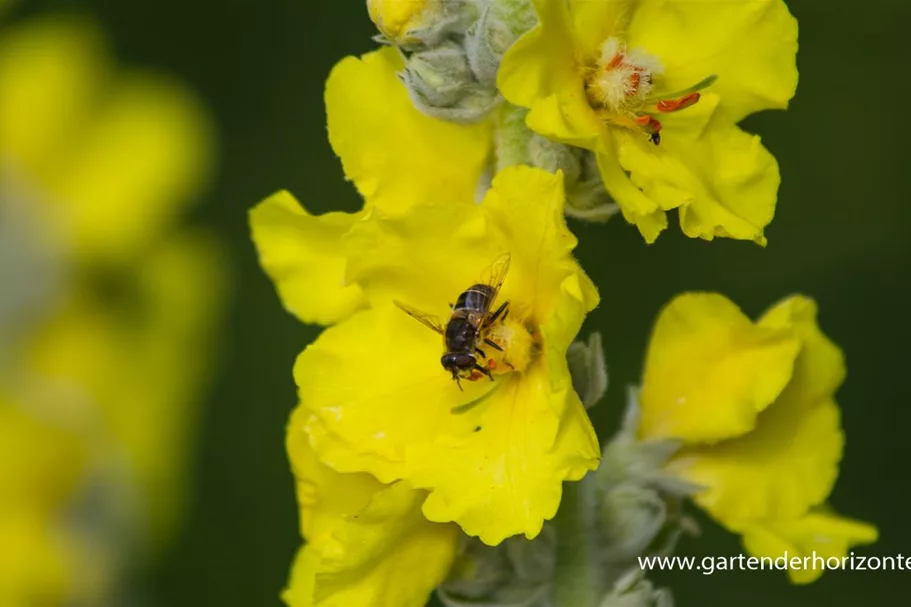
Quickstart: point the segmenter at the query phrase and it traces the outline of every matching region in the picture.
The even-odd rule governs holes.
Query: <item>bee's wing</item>
[[[399,301],[395,300],[394,304],[406,313],[416,319],[429,328],[443,335],[445,332],[442,322],[435,316],[412,307]]]
[[[507,273],[509,269],[511,257],[509,253],[504,253],[493,262],[487,269],[483,278],[483,283],[492,288],[492,293],[488,305],[492,307],[506,278]]]

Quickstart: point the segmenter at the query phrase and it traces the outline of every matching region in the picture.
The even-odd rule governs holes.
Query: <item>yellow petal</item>
[[[123,78],[109,98],[101,105],[66,163],[49,184],[53,217],[60,222],[80,254],[106,262],[127,260],[159,236],[160,231],[207,185],[213,158],[212,135],[208,115],[196,98],[179,84],[161,76],[133,74]]]
[[[21,172],[25,177],[42,183],[50,177],[81,131],[110,72],[103,38],[93,22],[59,17],[46,17],[4,29],[0,44],[0,136],[0,157],[5,167]]]
[[[840,349],[822,333],[816,321],[817,309],[813,300],[793,295],[776,305],[763,316],[757,326],[777,331],[791,331],[802,345],[794,364],[792,377],[775,402],[759,416],[756,430],[744,437],[727,441],[710,448],[687,450],[676,464],[690,480],[708,486],[709,490],[697,497],[697,502],[721,520],[753,520],[771,517],[793,517],[826,499],[835,480],[844,440],[839,424],[839,413],[833,397],[845,374],[844,361]]]
[[[71,569],[72,561],[60,529],[54,529],[54,520],[48,520],[43,513],[26,510],[11,511],[0,507],[0,545],[4,546],[0,554],[0,604],[12,607],[43,604],[64,604],[71,598],[74,584]]]
[[[503,385],[480,404],[478,414],[471,416],[475,431],[465,434],[460,420],[444,419],[437,440],[413,446],[410,453],[414,468],[410,478],[415,485],[433,489],[424,506],[424,514],[432,521],[457,521],[464,531],[490,545],[496,545],[511,535],[522,533],[530,540],[537,536],[544,522],[555,515],[562,497],[562,481],[578,481],[590,470],[597,469],[599,453],[598,441],[585,411],[571,386],[564,360],[548,359],[547,364],[559,368],[554,370],[537,365],[524,377],[505,380]],[[566,379],[555,386],[550,380],[552,376]]]
[[[571,387],[565,356],[586,315],[598,302],[598,292],[571,255],[577,241],[564,225],[562,176],[526,167],[512,167],[499,173],[483,203],[418,205],[406,215],[388,218],[376,213],[356,225],[346,238],[350,275],[362,285],[373,306],[328,330],[301,355],[294,371],[303,406],[315,414],[308,427],[320,457],[340,471],[369,471],[385,483],[403,478],[432,492],[424,511],[433,520],[457,521],[465,530],[493,543],[515,533],[537,534],[544,519],[554,515],[562,482],[596,465],[598,450],[591,427]],[[522,350],[517,353],[507,345],[505,356],[520,363],[517,372],[497,371],[498,381],[463,381],[463,393],[439,363],[445,349],[444,339],[391,304],[396,299],[437,317],[437,325],[445,325],[451,313],[447,305],[483,276],[485,270],[503,251],[511,253],[511,263],[498,301],[510,301],[510,328],[527,336],[510,342]],[[463,414],[453,414],[471,401],[477,405]]]
[[[412,42],[408,35],[412,30],[420,27],[426,20],[424,16],[427,13],[435,13],[438,9],[436,0],[368,0],[367,5],[370,18],[381,32],[388,38],[401,44]]]
[[[572,86],[576,72],[576,61],[573,54],[575,42],[572,36],[571,19],[566,3],[547,0],[533,0],[533,4],[538,18],[538,24],[513,44],[504,55],[498,74],[498,86],[506,99],[516,105],[529,108],[537,99],[546,97],[559,88]],[[581,91],[581,80],[576,85]]]
[[[600,174],[606,190],[617,203],[626,221],[636,226],[648,244],[653,243],[661,232],[667,227],[667,219],[665,211],[632,182],[629,176],[620,165],[611,139],[611,152],[599,151],[596,156]]]
[[[425,494],[400,483],[376,491],[367,505],[351,516],[338,517],[331,526],[303,548],[294,565],[289,588],[283,594],[283,599],[291,607],[348,607],[355,605],[366,607],[383,607],[387,605],[422,607],[428,602],[432,590],[444,580],[454,560],[459,538],[457,526],[427,522],[419,508]]]
[[[463,423],[465,432],[474,431],[466,416],[452,416],[451,409],[484,395],[494,386],[492,382],[462,382],[465,392],[461,392],[440,364],[444,339],[390,304],[358,312],[344,322],[326,329],[298,358],[294,371],[302,405],[317,418],[308,422],[315,450],[321,459],[340,471],[367,471],[388,483],[405,476],[408,468],[407,446],[435,439],[435,430],[450,416]]]
[[[313,599],[315,587],[315,578],[319,563],[319,555],[309,544],[305,544],[298,551],[294,559],[291,570],[290,577],[287,587],[281,592],[281,598],[284,604],[290,607],[310,607],[314,604]]]
[[[319,216],[310,215],[288,192],[280,191],[262,202],[250,212],[250,221],[253,239],[258,249],[260,263],[275,284],[284,306],[304,322],[324,324],[331,324],[348,316],[363,304],[362,290],[355,284],[345,284],[346,264],[342,246],[342,237],[363,214],[329,213]]]
[[[382,606],[389,604],[423,606],[432,590],[446,576],[454,558],[458,534],[457,526],[431,523],[421,515],[421,504],[427,494],[400,483],[385,486],[367,473],[342,474],[320,462],[310,445],[306,424],[312,413],[299,406],[292,414],[287,429],[286,446],[295,476],[302,534],[307,542],[296,558],[288,587],[283,594],[283,600],[292,607],[316,605],[345,607],[349,605]]]
[[[580,95],[567,95],[563,97],[553,94],[534,101],[526,118],[526,123],[529,128],[544,137],[563,143],[591,150],[599,149],[606,129]]]
[[[46,399],[47,391],[24,391],[25,401],[6,393],[0,394],[0,547],[0,605],[29,605],[48,601],[59,605],[73,590],[72,570],[75,552],[64,526],[64,518],[87,473],[91,448],[88,438],[66,425],[66,412],[55,408],[59,403]]]
[[[347,57],[334,67],[326,85],[325,99],[330,143],[340,157],[347,177],[352,180],[368,205],[375,205],[387,212],[401,212],[415,204],[434,201],[445,202],[473,200],[491,152],[492,132],[490,123],[463,126],[429,117],[415,109],[397,73],[403,69],[403,61],[395,48],[389,47],[365,55],[361,58]]]
[[[692,293],[679,296],[666,305],[657,319],[648,349],[642,387],[640,436],[649,439],[677,438],[688,443],[710,443],[742,435],[756,428],[758,414],[769,406],[779,395],[791,377],[795,358],[801,345],[790,330],[754,325],[733,302],[718,294]]]
[[[562,174],[554,175],[542,170],[517,165],[500,171],[495,178],[481,206],[489,222],[491,238],[502,243],[504,248],[513,256],[510,271],[514,284],[513,295],[504,289],[504,298],[512,298],[533,308],[536,319],[542,325],[548,323],[557,309],[567,278],[575,278],[576,302],[583,312],[591,311],[599,302],[599,296],[595,286],[571,254],[578,242],[566,224],[563,211],[565,198]]]
[[[845,360],[841,349],[822,332],[817,321],[818,309],[816,304],[812,299],[802,296],[790,296],[768,310],[759,321],[760,326],[775,328],[790,328],[802,343],[801,351],[795,363],[793,378],[780,397],[798,407],[811,406],[820,400],[834,395],[846,376]]]
[[[837,404],[831,400],[824,400],[809,408],[794,407],[785,401],[777,402],[759,415],[756,429],[745,436],[728,440],[712,446],[686,448],[670,463],[670,470],[705,489],[694,496],[695,502],[724,524],[739,522],[798,517],[827,498],[837,477],[844,441]]]
[[[596,148],[604,127],[587,103],[575,49],[578,43],[573,37],[571,16],[565,3],[546,0],[536,0],[534,4],[538,15],[539,24],[513,44],[504,56],[498,75],[498,85],[504,97],[513,104],[531,109],[526,120],[529,128],[546,137],[569,144],[592,149]]]
[[[33,512],[50,513],[62,508],[70,499],[85,471],[89,449],[86,440],[55,417],[55,410],[48,403],[36,397],[33,402],[13,403],[11,398],[0,394],[0,505],[0,509],[20,505]]]
[[[368,506],[355,518],[347,519],[335,529],[332,538],[315,546],[321,553],[320,568],[316,576],[315,604],[320,605],[347,607],[353,605],[375,606],[394,605],[424,607],[433,589],[444,581],[453,563],[459,539],[458,526],[427,522],[420,511],[425,492],[416,491],[404,483],[397,483],[375,495]]]
[[[583,295],[581,301],[587,312],[598,304],[597,290],[570,254],[578,242],[566,225],[563,213],[564,196],[562,177],[543,170],[517,166],[499,172],[481,206],[469,202],[423,205],[405,216],[389,218],[375,214],[356,225],[346,239],[349,262],[349,279],[362,285],[371,301],[378,305],[397,299],[437,315],[444,321],[449,317],[449,304],[471,285],[485,278],[486,269],[505,251],[511,254],[511,262],[499,299],[525,308],[542,325],[552,316],[563,282],[568,276],[576,275]]]
[[[767,0],[732,2],[718,2],[714,0],[638,0],[631,16],[627,37],[630,48],[641,47],[659,58],[666,70],[661,85],[665,91],[683,90],[713,73],[719,77],[710,90],[721,97],[721,110],[733,124],[749,114],[767,109],[785,109],[796,90],[798,76],[796,64],[798,26],[783,0]]]
[[[615,0],[599,2],[593,2],[589,0],[570,0],[569,5],[572,18],[574,39],[579,53],[585,57],[599,57],[602,45],[609,37],[620,35],[625,31],[630,12],[628,0]]]
[[[286,446],[296,483],[296,492],[300,514],[301,536],[311,541],[331,533],[336,520],[356,514],[368,505],[373,495],[384,487],[371,475],[364,473],[340,474],[319,461],[311,446],[306,424],[312,414],[300,405],[292,412],[287,429]]]
[[[810,512],[799,518],[770,521],[739,526],[736,530],[743,534],[743,542],[747,551],[754,556],[771,558],[774,565],[777,558],[781,564],[788,563],[788,576],[794,584],[806,584],[815,581],[827,570],[848,570],[865,566],[859,559],[848,554],[854,546],[872,544],[878,540],[878,530],[873,525],[843,517],[821,509]]]
[[[706,94],[703,101],[674,117],[666,119],[660,146],[655,146],[641,137],[628,133],[619,133],[619,162],[630,174],[630,179],[649,198],[665,209],[679,208],[680,224],[685,235],[711,240],[715,237],[727,237],[765,244],[764,228],[773,220],[780,178],[777,161],[762,144],[758,136],[748,134],[727,121],[718,113],[708,116],[717,97]]]
[[[340,470],[367,470],[387,482],[401,477],[432,491],[424,510],[430,520],[455,520],[468,533],[479,535],[490,544],[516,533],[537,534],[544,519],[552,516],[559,501],[561,481],[576,478],[597,464],[598,443],[577,397],[571,391],[565,357],[547,357],[548,370],[540,360],[527,374],[504,376],[496,381],[463,382],[462,393],[438,363],[443,349],[440,337],[391,306],[355,314],[346,322],[329,329],[301,355],[295,370],[303,404],[317,415],[310,428],[319,456]],[[453,413],[472,401],[477,405],[462,414]]]

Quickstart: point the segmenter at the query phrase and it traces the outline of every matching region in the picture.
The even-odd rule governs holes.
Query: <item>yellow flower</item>
[[[72,583],[68,565],[72,565],[75,538],[68,533],[63,516],[74,491],[87,466],[87,445],[80,437],[41,418],[41,408],[30,411],[4,393],[0,397],[0,547],[0,605],[21,605],[24,596],[33,600],[39,597],[51,604],[62,604]]]
[[[48,287],[18,316],[0,318],[15,325],[15,338],[0,342],[0,388],[14,407],[38,416],[51,429],[31,445],[61,468],[38,473],[25,467],[25,457],[8,460],[24,477],[39,476],[47,481],[22,487],[21,503],[36,499],[76,464],[65,457],[50,458],[63,447],[55,432],[71,434],[82,460],[79,474],[59,487],[60,503],[43,518],[30,513],[28,521],[0,507],[0,527],[19,532],[23,554],[48,554],[46,572],[62,570],[59,592],[63,601],[95,604],[123,581],[116,577],[135,555],[142,562],[167,543],[179,521],[188,479],[186,461],[200,401],[212,362],[210,347],[226,285],[220,247],[209,234],[175,226],[180,214],[207,182],[212,164],[212,133],[208,115],[188,89],[170,79],[144,71],[123,70],[112,61],[103,36],[92,21],[62,17],[41,17],[6,28],[0,37],[0,206],[3,221],[21,222],[24,248],[0,250],[0,271],[24,263],[31,251],[46,263],[38,268],[45,276],[29,276],[0,293],[0,312],[30,280],[47,279]],[[20,577],[22,595],[1,604],[32,604],[46,596],[41,583],[28,590]],[[3,420],[0,430],[25,441],[26,431]],[[76,520],[90,497],[93,519],[91,526]],[[122,543],[127,534],[137,542],[128,546]],[[143,513],[126,496],[140,500]],[[128,533],[114,525],[130,524]]]
[[[325,98],[329,137],[333,149],[340,157],[345,173],[365,200],[365,211],[374,208],[389,214],[403,213],[415,204],[433,201],[444,203],[471,200],[480,186],[492,146],[492,133],[489,123],[464,127],[426,116],[414,108],[397,74],[404,64],[396,49],[386,48],[359,57],[346,57],[333,68],[326,85]],[[364,305],[359,287],[344,284],[345,261],[339,253],[341,239],[362,214],[329,213],[315,217],[299,207],[288,192],[278,192],[273,198],[274,204],[260,206],[252,212],[252,230],[260,248],[260,263],[275,283],[285,306],[304,322],[332,324]]]
[[[421,607],[426,604],[432,590],[444,580],[454,560],[459,538],[458,526],[428,522],[421,513],[421,503],[427,492],[412,489],[404,481],[385,486],[365,473],[341,474],[319,462],[310,445],[306,429],[309,412],[301,407],[293,413],[288,427],[287,446],[296,481],[302,535],[306,542],[295,560],[289,585],[281,598],[291,607],[332,607],[396,605],[402,607]]]
[[[742,534],[745,547],[756,556],[807,556],[811,555],[844,556],[851,545],[873,543],[879,534],[874,526],[844,518],[828,511],[827,502],[837,477],[844,441],[835,394],[846,376],[843,353],[818,327],[816,303],[804,296],[792,296],[778,303],[754,323],[732,302],[718,294],[692,293],[677,297],[660,312],[648,350],[640,399],[641,415],[639,434],[643,440],[675,439],[684,445],[668,465],[669,470],[701,488],[693,500],[728,529]],[[788,570],[792,580],[801,584],[815,580],[824,570]]]
[[[531,129],[551,139],[592,150],[596,155],[603,182],[629,222],[636,224],[647,242],[653,242],[667,224],[666,211],[679,207],[681,228],[687,236],[709,239],[720,236],[766,242],[763,231],[773,216],[780,177],[775,159],[756,137],[736,127],[736,122],[759,110],[786,108],[796,89],[797,24],[781,0],[714,2],[706,0],[534,0],[540,22],[506,53],[499,74],[499,87],[508,101],[530,109],[526,122]]]
[[[401,216],[375,211],[354,223],[339,250],[323,253],[343,257],[348,284],[359,286],[367,307],[322,334],[298,359],[294,372],[302,404],[312,415],[306,427],[315,450],[323,462],[341,472],[369,472],[386,484],[405,479],[411,486],[430,491],[422,512],[432,522],[456,522],[467,532],[493,545],[518,532],[533,538],[558,507],[563,480],[577,480],[598,464],[598,443],[588,418],[572,387],[565,355],[587,312],[598,303],[598,292],[570,254],[577,242],[564,224],[562,176],[516,166],[500,173],[480,206],[471,200],[422,203]],[[512,257],[499,302],[509,301],[509,313],[488,335],[506,354],[486,344],[482,364],[493,373],[494,382],[479,374],[459,387],[441,366],[444,339],[393,305],[394,299],[448,321],[451,301],[485,276],[486,269],[506,252]],[[261,204],[261,212],[283,201],[272,199]],[[259,231],[258,247],[268,248]]]

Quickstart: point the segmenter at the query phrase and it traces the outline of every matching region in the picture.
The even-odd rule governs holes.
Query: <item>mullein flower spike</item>
[[[300,399],[289,424],[287,448],[295,475],[304,542],[283,599],[290,605],[424,605],[434,590],[443,604],[530,607],[671,607],[671,590],[654,586],[639,569],[639,557],[672,554],[681,539],[699,532],[687,510],[693,503],[742,539],[753,555],[824,549],[836,554],[876,539],[875,527],[835,516],[827,506],[844,442],[833,397],[844,371],[840,351],[816,326],[814,303],[800,296],[787,299],[754,324],[721,295],[684,294],[663,309],[652,335],[641,386],[630,388],[626,417],[602,450],[586,413],[608,390],[604,347],[598,334],[578,340],[584,319],[600,303],[599,293],[572,255],[576,245],[563,216],[599,222],[621,213],[651,244],[667,225],[667,211],[677,209],[684,234],[705,239],[726,237],[766,244],[764,232],[774,213],[780,172],[773,156],[737,124],[752,112],[786,108],[796,89],[796,22],[781,0],[715,3],[674,0],[402,0],[368,0],[368,10],[386,48],[336,64],[325,86],[329,141],[365,204],[359,212],[311,215],[288,192],[280,191],[251,210],[251,226],[259,257],[286,308],[302,320],[328,327],[299,357],[293,371]],[[792,582],[810,582],[816,574],[791,571]]]

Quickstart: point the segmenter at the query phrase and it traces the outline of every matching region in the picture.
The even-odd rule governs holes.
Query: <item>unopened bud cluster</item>
[[[368,0],[368,7],[371,18],[381,32],[380,41],[398,46],[405,56],[406,63],[402,78],[416,107],[428,115],[459,123],[472,123],[484,119],[502,101],[496,86],[496,76],[503,55],[519,35],[535,24],[526,16],[534,13],[526,0]],[[518,20],[522,25],[517,28],[517,11],[524,16]]]

